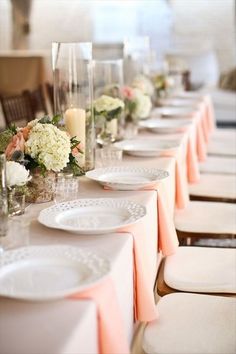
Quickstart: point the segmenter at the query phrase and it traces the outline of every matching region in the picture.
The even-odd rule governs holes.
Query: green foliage
[[[53,116],[52,120],[48,115],[47,117],[47,115],[43,117],[39,120],[39,123],[44,124],[52,124],[56,126],[57,126],[62,118],[61,115],[58,114],[58,115]]]
[[[74,156],[71,153],[69,157],[69,162],[67,166],[67,170],[68,169],[72,171],[74,176],[81,176],[85,174],[85,172],[83,168],[79,166],[75,156],[74,158]]]
[[[120,113],[121,115],[122,109],[123,108],[119,107],[118,108],[111,111],[103,111],[98,113],[95,109],[94,112],[96,120],[100,120],[102,117],[106,119],[107,121],[111,121],[112,119],[119,118]]]
[[[0,133],[0,151],[1,153],[5,152],[6,149],[12,138],[14,134],[10,129],[8,129]]]

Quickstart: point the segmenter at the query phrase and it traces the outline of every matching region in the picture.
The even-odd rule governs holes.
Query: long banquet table
[[[162,255],[167,255],[175,252],[178,246],[173,219],[174,208],[184,208],[188,202],[188,183],[196,183],[199,179],[198,161],[203,161],[206,155],[206,147],[210,133],[213,129],[213,118],[209,98],[204,97],[189,119],[189,123],[183,132],[177,134],[157,135],[142,130],[139,135],[147,139],[173,139],[179,144],[172,152],[159,157],[145,158],[124,156],[122,165],[146,167],[154,167],[168,171],[169,176],[158,183],[156,187],[151,190],[135,191],[119,191],[105,190],[99,184],[83,176],[80,181],[79,198],[125,198],[145,206],[147,213],[141,222],[120,232],[93,236],[74,235],[64,231],[46,228],[37,221],[39,211],[52,204],[43,204],[31,205],[27,211],[30,215],[32,221],[30,228],[30,245],[63,244],[77,246],[94,251],[106,257],[111,263],[111,272],[110,277],[113,285],[126,338],[130,346],[136,323],[155,319],[157,315],[154,311],[155,305],[153,290],[157,271]],[[0,305],[0,354],[17,354],[56,353],[60,354],[108,353],[101,343],[101,333],[99,334],[99,320],[96,308],[94,298],[78,298],[47,302],[27,302],[1,298]],[[106,311],[109,315],[110,305],[108,300]],[[114,353],[120,353],[118,348],[112,348]],[[108,319],[112,324],[112,318]]]

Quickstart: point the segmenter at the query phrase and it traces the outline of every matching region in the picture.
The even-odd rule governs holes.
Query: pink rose
[[[11,141],[8,145],[5,152],[7,159],[10,160],[11,158],[11,157],[15,151],[20,151],[24,152],[24,150],[25,140],[22,132],[18,132],[17,134],[13,136]]]
[[[127,86],[124,86],[122,92],[124,97],[130,100],[134,98],[134,92],[132,88]]]
[[[83,148],[81,143],[80,143],[75,147],[73,148],[71,152],[74,157],[76,157],[82,150],[83,152]]]
[[[27,126],[23,128],[22,127],[21,131],[23,135],[25,142],[28,138],[28,136],[31,129]]]

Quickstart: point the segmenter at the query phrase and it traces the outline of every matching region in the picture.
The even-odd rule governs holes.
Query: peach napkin
[[[201,115],[200,117],[198,112],[195,118],[197,120],[196,125],[196,143],[198,160],[201,162],[205,161],[207,156],[206,141],[205,143],[201,122]]]
[[[107,277],[97,284],[86,290],[70,296],[70,298],[75,299],[92,299],[96,303],[97,307],[98,328],[99,346],[99,354],[118,354],[122,353],[126,354],[130,353],[128,342],[124,330],[124,325],[121,316],[118,303],[116,297],[115,289],[114,289],[112,281],[110,277]]]
[[[194,146],[196,144],[196,140],[193,136],[194,133],[191,133],[188,138],[187,149],[187,168],[188,182],[191,183],[195,183],[199,181],[200,179],[200,174],[198,161],[196,151],[196,146]]]
[[[170,255],[176,252],[178,245],[178,240],[174,224],[173,215],[167,203],[167,192],[165,188],[165,184],[161,182],[142,190],[153,190],[157,191],[157,214],[149,213],[137,223],[123,228],[118,231],[123,232],[128,232],[133,235],[134,251],[134,263],[135,301],[135,316],[138,321],[151,321],[157,318],[156,306],[153,294],[153,289],[155,274],[156,269],[153,269],[153,264],[151,254],[153,252],[162,251],[163,255]],[[104,188],[108,190],[111,188]]]
[[[204,96],[205,108],[206,106],[205,118],[207,122],[208,130],[209,133],[213,132],[215,128],[215,119],[214,110],[211,97],[209,95],[205,95],[207,96]]]
[[[175,171],[176,175],[175,178],[176,190],[175,203],[177,208],[181,209],[187,206],[187,205],[189,201],[189,197],[188,188],[187,177],[185,173],[185,166],[182,164],[186,162],[186,159],[183,163],[183,156],[175,149],[162,153],[161,156],[166,157],[173,157],[175,158],[176,166]]]

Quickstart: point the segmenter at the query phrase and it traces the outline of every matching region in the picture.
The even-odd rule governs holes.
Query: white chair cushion
[[[157,306],[159,316],[158,320],[149,323],[145,329],[143,339],[143,348],[146,353],[151,354],[236,354],[236,299],[234,298],[206,295],[192,294],[176,293],[162,297]]]
[[[173,288],[181,291],[215,293],[236,293],[236,249],[215,248],[193,247],[179,247],[177,252],[170,256],[166,257],[164,271],[164,280],[166,284]]]
[[[236,141],[236,129],[222,129],[218,128],[216,129],[215,129],[211,136],[211,139],[216,140],[227,140],[225,141],[231,140]]]
[[[215,108],[220,107],[225,107],[229,109],[233,109],[235,113],[236,107],[236,96],[235,92],[227,90],[223,90],[218,88],[213,88],[210,93],[212,98],[213,103]]]
[[[208,154],[218,155],[223,156],[227,155],[232,156],[236,156],[236,141],[232,139],[233,140],[228,140],[226,141],[222,139],[223,140],[216,140],[212,139],[209,143],[208,148]]]
[[[175,226],[177,230],[185,232],[209,233],[214,234],[236,234],[236,205],[228,203],[205,202],[195,201],[190,201],[185,209],[175,209]]]
[[[191,184],[189,186],[189,192],[191,195],[198,196],[216,197],[223,198],[228,198],[235,199],[236,197],[236,176],[232,175],[221,175],[217,174],[213,175],[209,174],[202,174],[199,183]]]
[[[204,162],[200,163],[200,172],[207,173],[215,174],[219,173],[226,174],[232,174],[236,175],[236,158],[232,156],[233,157],[224,157],[212,156],[208,156],[207,160]]]

